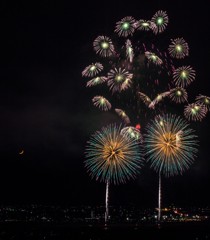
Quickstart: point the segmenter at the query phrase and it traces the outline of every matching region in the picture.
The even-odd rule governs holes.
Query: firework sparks
[[[186,101],[187,101],[188,96],[187,92],[184,88],[178,87],[170,90],[170,94],[169,96],[173,102],[174,101],[176,103],[182,103]]]
[[[111,104],[107,99],[102,96],[95,96],[92,100],[92,101],[94,105],[95,106],[99,108],[104,111],[107,111],[111,109]]]
[[[109,125],[108,127],[103,127],[101,131],[97,131],[96,133],[92,135],[89,141],[87,142],[85,166],[90,174],[92,178],[96,178],[96,180],[100,180],[104,182],[114,183],[115,184],[124,183],[128,180],[135,177],[138,173],[141,167],[143,158],[140,149],[138,141],[132,138],[125,138],[121,133],[121,126]]]
[[[113,55],[114,50],[114,46],[110,38],[106,36],[99,36],[94,40],[93,45],[94,49],[96,52],[97,53],[104,57],[108,57],[112,55]]]
[[[133,35],[134,32],[136,27],[135,22],[136,22],[134,18],[130,16],[128,16],[124,18],[117,22],[116,25],[115,32],[117,32],[119,36],[128,37],[126,36]]]
[[[189,103],[186,107],[185,105],[184,111],[184,115],[190,122],[190,120],[195,121],[200,121],[205,117],[207,112],[207,108],[202,104],[194,103],[190,104]]]
[[[97,62],[98,63],[93,63],[85,68],[82,72],[82,76],[88,77],[92,77],[97,75],[97,74],[103,70],[103,66],[102,64]]]
[[[189,48],[187,42],[182,38],[178,38],[176,39],[171,39],[171,44],[169,46],[169,53],[171,56],[172,57],[180,59],[180,58],[184,58],[184,57],[189,55]]]
[[[194,135],[194,131],[188,127],[188,123],[184,120],[178,116],[174,115],[165,115],[165,116],[160,117],[164,119],[164,124],[160,124],[156,117],[146,128],[146,133],[144,138],[146,155],[146,160],[151,163],[151,167],[158,172],[162,172],[166,176],[171,176],[179,174],[183,174],[181,173],[190,167],[189,166],[193,163],[197,149],[197,144],[196,135]]]
[[[175,70],[174,69],[173,76],[173,80],[176,86],[179,87],[185,87],[189,85],[195,78],[195,70],[191,69],[193,68],[189,66],[183,66],[181,67],[180,67]]]

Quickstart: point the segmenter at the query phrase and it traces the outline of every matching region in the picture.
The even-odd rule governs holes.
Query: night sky
[[[1,31],[0,60],[0,157],[0,204],[17,204],[33,203],[78,205],[83,204],[104,205],[105,184],[90,179],[83,165],[85,145],[91,134],[103,126],[117,120],[116,115],[109,113],[104,114],[92,105],[91,100],[93,96],[90,90],[85,87],[86,80],[81,76],[82,70],[93,61],[95,54],[92,48],[92,42],[99,35],[105,35],[112,36],[116,22],[126,16],[132,16],[136,19],[150,19],[156,11],[161,10],[167,11],[170,22],[167,29],[168,34],[171,38],[182,37],[188,42],[190,49],[190,55],[187,60],[189,64],[196,70],[196,81],[191,85],[192,99],[200,93],[210,96],[210,76],[209,72],[210,60],[209,56],[210,50],[210,25],[208,7],[200,1],[158,1],[136,1],[132,0],[127,3],[112,1],[97,2],[91,1],[74,5],[69,1],[52,4],[53,1],[27,2],[18,1],[12,5],[7,1],[2,1],[0,8],[0,27]],[[204,120],[193,125],[199,137],[199,152],[195,162],[184,175],[163,179],[163,205],[173,204],[181,206],[210,206],[210,197],[208,193],[210,186],[210,131],[209,125],[210,113]],[[110,193],[110,204],[132,204],[148,207],[157,206],[158,175],[146,165],[142,170],[137,179],[120,186],[111,186]],[[23,149],[25,154],[19,154]]]

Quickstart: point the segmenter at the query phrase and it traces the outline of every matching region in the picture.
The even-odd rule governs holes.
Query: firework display
[[[161,116],[163,123],[161,125],[157,118],[147,125],[146,129],[146,133],[144,137],[145,149],[147,160],[151,165],[157,172],[162,172],[164,175],[169,176],[180,174],[189,168],[189,167],[194,160],[197,149],[197,138],[193,130],[189,128],[189,124],[179,116],[167,114],[168,115]]]
[[[196,75],[194,70],[189,64],[178,66],[179,62],[189,55],[189,47],[185,39],[181,37],[168,40],[164,38],[164,46],[156,41],[158,34],[162,35],[168,25],[169,21],[168,15],[165,11],[159,10],[153,15],[151,19],[143,20],[144,19],[136,20],[131,16],[124,17],[116,23],[113,37],[100,36],[95,39],[93,43],[93,47],[99,59],[97,63],[87,66],[82,73],[82,77],[95,77],[87,80],[86,86],[91,87],[100,84],[102,93],[95,96],[92,100],[94,105],[104,111],[112,110],[125,125],[120,131],[120,135],[123,139],[135,141],[145,148],[145,154],[146,160],[150,163],[152,168],[159,173],[159,191],[158,220],[160,220],[161,204],[161,175],[170,176],[181,174],[192,164],[195,158],[197,150],[197,142],[195,133],[189,126],[189,122],[194,121],[201,121],[210,109],[210,97],[199,94],[196,98],[194,103],[189,103],[188,89],[189,85],[193,85]],[[101,159],[99,155],[94,153],[91,161],[89,161],[89,172],[94,168],[93,174],[97,179],[102,178],[103,181],[108,181],[107,176],[111,177],[114,173],[107,170],[103,172],[100,167],[104,166],[108,167],[101,162],[94,165],[92,160]],[[110,143],[110,149],[103,152],[106,156],[110,156],[110,151],[113,147]],[[130,178],[133,173],[129,167],[128,177]],[[119,164],[119,168],[122,172],[124,182],[125,179],[124,172]],[[113,181],[122,182],[115,176]],[[108,90],[104,99],[104,89]],[[103,66],[98,62],[103,61]],[[97,75],[101,73],[103,78]],[[97,147],[101,146],[97,142]],[[100,151],[105,148],[100,147]],[[173,106],[179,104],[179,107]],[[151,37],[150,41],[147,36]],[[109,189],[108,184],[106,189]]]
[[[191,66],[187,65],[179,67],[173,62],[174,58],[180,59],[189,55],[189,48],[188,44],[182,37],[169,40],[169,47],[162,51],[153,43],[139,41],[138,34],[145,34],[149,31],[155,35],[164,32],[169,22],[168,14],[164,11],[160,10],[155,13],[151,19],[145,20],[136,20],[131,16],[125,17],[118,21],[114,30],[118,37],[123,39],[119,44],[116,40],[112,41],[111,37],[100,35],[93,42],[93,47],[99,58],[103,58],[103,65],[100,63],[101,59],[85,68],[81,75],[85,77],[95,77],[88,80],[86,84],[87,87],[93,87],[102,83],[107,86],[111,95],[107,94],[107,98],[93,98],[93,104],[103,110],[108,111],[113,105],[113,109],[119,109],[123,108],[129,120],[128,122],[120,116],[119,112],[115,111],[127,125],[133,125],[141,119],[143,122],[149,110],[153,110],[153,116],[158,114],[167,113],[167,103],[169,99],[176,104],[188,104],[184,106],[182,114],[187,119],[191,121],[205,116],[205,111],[201,106],[201,111],[196,111],[196,115],[192,109],[192,114],[187,110],[189,106],[188,99],[187,87],[192,84],[195,79],[195,71]],[[195,100],[198,105],[203,104],[209,110],[209,98],[200,98]],[[103,97],[104,92],[100,93]],[[104,76],[99,76],[100,73]]]
[[[125,138],[121,132],[122,127],[112,124],[102,128],[101,131],[95,132],[92,136],[88,142],[86,149],[86,155],[85,166],[90,174],[92,178],[96,178],[98,180],[115,184],[124,183],[131,178],[135,178],[138,172],[141,167],[143,159],[138,143],[134,138]]]

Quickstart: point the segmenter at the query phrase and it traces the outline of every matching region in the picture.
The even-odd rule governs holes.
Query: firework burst
[[[132,76],[134,75],[128,75],[131,77],[124,79],[126,80],[122,83],[121,87],[121,91],[123,91],[131,87],[132,83]]]
[[[105,97],[101,96],[95,96],[92,100],[92,101],[94,105],[95,106],[99,108],[104,111],[107,111],[111,109],[111,104]]]
[[[134,54],[132,45],[130,40],[128,38],[126,41],[126,52],[127,60],[128,58],[130,62],[132,62],[134,57]]]
[[[169,53],[171,56],[172,57],[180,59],[180,58],[184,58],[184,57],[189,55],[189,48],[187,42],[182,38],[178,38],[176,39],[171,39],[171,44],[169,46]]]
[[[174,70],[173,74],[173,78],[174,84],[178,87],[185,87],[189,85],[190,83],[194,81],[195,77],[195,70],[191,69],[193,68],[189,66],[183,66],[181,67],[180,67],[175,70]]]
[[[97,75],[97,74],[103,70],[103,65],[101,63],[95,62],[97,63],[93,63],[85,68],[82,72],[82,76],[88,77],[92,77]]]
[[[187,104],[189,105],[185,106],[184,111],[184,115],[190,122],[190,120],[195,121],[200,121],[206,116],[207,110],[206,106],[202,104],[197,103],[193,103],[191,104]]]
[[[94,40],[93,45],[93,47],[96,52],[97,53],[104,57],[108,57],[112,55],[113,55],[114,50],[114,46],[110,38],[106,36],[99,36]]]
[[[136,28],[136,24],[135,24],[136,22],[134,18],[130,16],[128,16],[124,18],[117,22],[116,25],[115,32],[120,36],[126,37],[130,35],[134,35],[133,34]]]
[[[160,10],[156,12],[152,18],[151,21],[155,23],[156,26],[155,30],[156,28],[155,32],[158,33],[159,33],[163,32],[168,24],[169,21],[167,13],[164,11]]]
[[[169,97],[172,98],[170,99],[176,103],[182,103],[187,101],[188,96],[187,92],[184,88],[178,87],[170,90],[170,93]]]
[[[138,30],[149,31],[151,28],[151,22],[146,20],[141,20],[143,19],[140,20],[136,23],[137,27]]]
[[[143,160],[138,141],[132,138],[128,138],[124,137],[121,133],[121,126],[110,125],[106,127],[103,127],[101,131],[97,131],[96,133],[92,135],[89,141],[87,142],[85,166],[92,177],[103,182],[107,182],[116,184],[123,183],[130,179],[135,177],[138,173],[141,167]]]
[[[144,137],[145,146],[145,150],[146,160],[151,163],[151,166],[155,171],[163,173],[166,176],[171,176],[183,173],[193,163],[197,149],[197,136],[195,135],[193,130],[189,128],[189,124],[179,116],[166,114],[168,115],[161,116],[162,124],[160,124],[159,118],[155,118],[151,123],[147,125],[146,129],[146,133]]]
[[[152,102],[150,98],[145,94],[141,92],[138,92],[139,98],[144,102],[146,106],[149,106],[151,103]]]
[[[210,108],[210,97],[199,94],[196,98],[196,103],[204,105],[208,110],[209,112]]]
[[[89,87],[95,86],[103,83],[106,82],[107,78],[104,76],[100,76],[102,77],[96,77],[92,79],[87,82],[86,86]]]
[[[115,111],[123,120],[126,124],[129,124],[130,123],[130,119],[129,118],[125,112],[126,111],[124,111],[121,109],[115,109]]]
[[[143,137],[139,129],[135,127],[130,126],[128,127],[124,127],[121,131],[121,133],[124,137],[134,139],[137,141],[139,141],[141,144],[143,141]]]
[[[168,91],[157,95],[155,99],[152,101],[151,102],[148,107],[152,109],[154,109],[156,104],[163,100],[163,98],[164,98],[169,95],[170,95],[170,91]]]
[[[127,89],[122,85],[126,82],[125,81],[129,82],[132,78],[133,75],[124,69],[118,68],[120,69],[115,69],[117,68],[113,69],[108,73],[108,79],[107,84],[112,92],[119,92],[123,89]]]
[[[151,52],[147,51],[145,53],[146,58],[151,62],[157,65],[161,65],[163,62],[157,55]]]

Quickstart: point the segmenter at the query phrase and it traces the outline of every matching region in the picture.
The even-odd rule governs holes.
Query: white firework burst
[[[200,121],[205,117],[207,112],[207,108],[202,104],[194,103],[190,104],[189,103],[186,107],[185,105],[184,112],[184,116],[189,120],[196,121]]]
[[[93,63],[85,68],[82,72],[82,76],[88,77],[92,77],[97,75],[97,74],[103,70],[103,65],[101,63],[97,62],[95,63]]]
[[[187,101],[188,96],[187,92],[184,88],[178,87],[171,89],[170,92],[170,96],[169,94],[170,99],[176,103],[182,103],[186,101]]]
[[[160,33],[163,32],[168,24],[169,20],[167,13],[164,11],[160,10],[158,11],[154,14],[154,15],[151,20],[151,22],[154,22],[156,26],[155,31],[156,33]]]
[[[95,96],[92,100],[92,101],[94,105],[95,106],[104,111],[107,111],[111,109],[111,104],[105,97],[101,96]]]
[[[164,98],[169,95],[170,95],[170,91],[166,91],[168,92],[164,92],[162,93],[157,95],[155,99],[150,103],[148,107],[152,109],[154,109],[156,104],[163,100],[163,98]]]
[[[147,20],[140,19],[140,20],[136,22],[136,25],[137,29],[144,31],[149,31],[151,28],[151,21],[147,21]]]
[[[122,83],[121,87],[121,91],[123,91],[131,87],[132,83],[132,75],[133,77],[132,73],[128,79],[127,77],[123,83]]]
[[[179,87],[183,87],[183,88],[189,85],[195,78],[195,70],[193,70],[191,66],[184,66],[180,67],[174,70],[173,75],[173,80],[176,86]]]
[[[107,78],[104,76],[102,76],[98,77],[100,76],[96,77],[92,79],[87,82],[86,86],[89,87],[95,86],[103,83],[106,82]]]
[[[175,135],[175,146],[179,148],[181,147],[181,140],[183,136],[183,132],[184,134],[183,130],[179,130]]]
[[[112,55],[113,55],[114,50],[114,46],[110,38],[106,36],[99,36],[94,40],[93,45],[93,47],[97,54],[99,54],[103,57],[108,57]]]
[[[119,69],[116,68],[109,71],[108,76],[107,84],[112,92],[116,92],[117,91],[119,92],[126,89],[128,86],[129,81],[132,79],[133,75],[124,69],[119,68]],[[125,85],[125,81],[127,85],[126,87]]]
[[[178,59],[184,58],[184,57],[189,55],[189,47],[187,42],[182,38],[179,38],[175,39],[171,39],[171,44],[170,44],[168,49],[169,51],[170,56]]]
[[[128,138],[131,138],[136,140],[142,143],[143,142],[143,138],[141,132],[139,131],[140,130],[134,127],[130,126],[128,127],[124,127],[121,131],[120,133],[124,136]]]
[[[206,107],[209,112],[210,108],[210,97],[203,95],[199,94],[196,98],[196,103],[200,104],[204,104],[202,105],[206,106]]]
[[[125,17],[116,23],[115,33],[116,32],[120,36],[126,37],[130,35],[133,35],[134,32],[136,27],[135,20],[132,16],[128,16],[126,17]]]
[[[126,124],[129,124],[130,123],[130,119],[129,118],[125,112],[126,111],[121,110],[123,109],[117,109],[116,107],[115,111],[123,120]]]
[[[138,92],[138,94],[140,98],[145,104],[147,106],[149,106],[152,101],[151,100],[147,95],[141,92]]]
[[[161,65],[163,62],[157,55],[151,52],[147,51],[145,53],[146,58],[151,62],[157,65]]]
[[[126,41],[126,54],[127,60],[128,58],[130,62],[132,62],[134,57],[134,54],[132,44],[130,40],[128,38]]]

